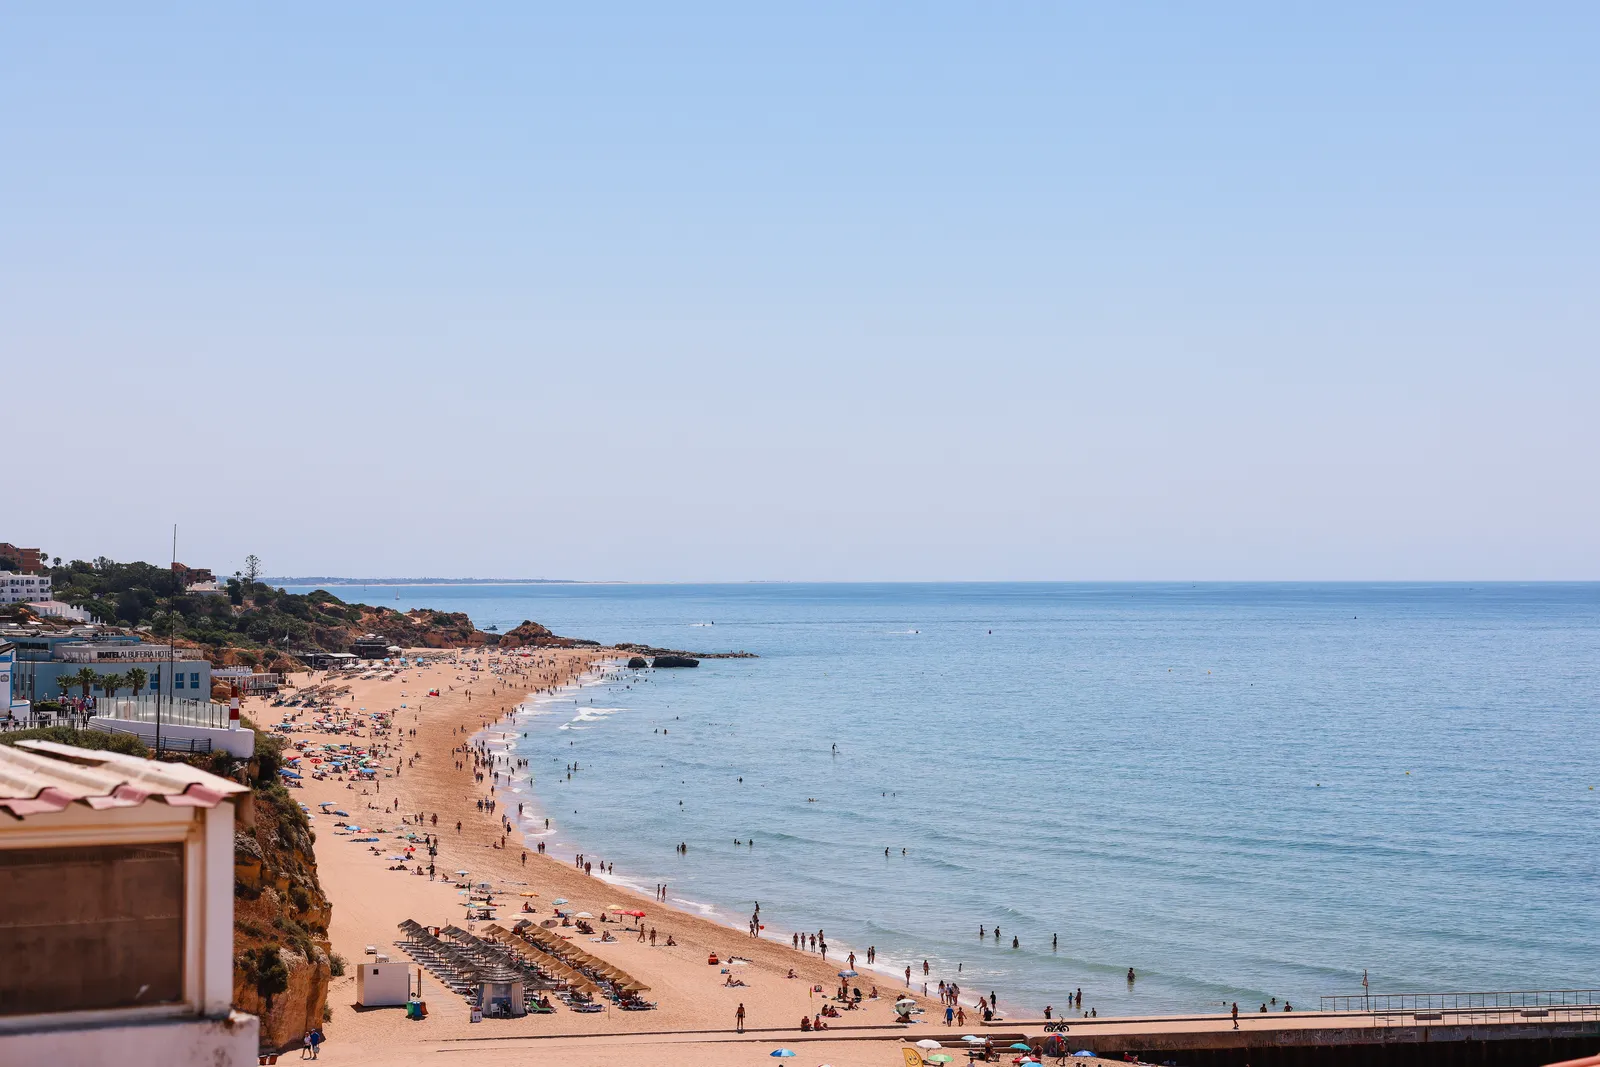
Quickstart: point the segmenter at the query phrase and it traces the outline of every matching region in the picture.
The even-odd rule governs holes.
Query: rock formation
[[[261,1018],[261,1047],[277,1051],[298,1046],[306,1030],[323,1025],[331,971],[331,954],[327,931],[332,909],[318,882],[314,854],[314,831],[289,791],[276,780],[281,739],[258,734],[258,755],[247,767],[252,792],[239,808],[235,831],[235,872],[234,1005]]]

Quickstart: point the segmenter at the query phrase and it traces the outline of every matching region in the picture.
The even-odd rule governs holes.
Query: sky
[[[336,5],[0,5],[0,374],[11,463],[0,538],[68,558],[166,559],[176,523],[180,560],[230,573],[254,552],[272,575],[551,577],[603,580],[1600,579],[1600,81],[1593,60],[1600,10],[1595,4],[479,4],[430,7],[354,2]]]

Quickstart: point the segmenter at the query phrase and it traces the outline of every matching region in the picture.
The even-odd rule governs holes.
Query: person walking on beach
[[[1232,1027],[1235,1031],[1239,1029],[1238,1017],[1239,1013],[1237,1002],[1234,1002],[1231,1007]]]
[[[736,1012],[736,1033],[744,1033],[746,1013],[745,1007],[741,1001],[738,1006]]]
[[[908,989],[910,987],[911,975],[911,969],[908,965],[905,969],[905,982]]]

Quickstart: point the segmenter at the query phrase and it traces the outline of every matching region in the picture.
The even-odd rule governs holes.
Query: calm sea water
[[[556,824],[547,846],[560,857],[583,849],[638,886],[668,882],[671,896],[741,923],[757,899],[770,934],[825,928],[833,951],[876,945],[886,971],[928,959],[931,971],[1031,1016],[1077,987],[1100,1013],[1213,1010],[1229,1000],[1251,1008],[1271,997],[1315,1008],[1319,994],[1358,993],[1364,968],[1375,992],[1600,987],[1600,745],[1600,585],[756,585],[370,587],[368,602],[466,611],[483,627],[537,619],[562,634],[698,649],[749,649],[763,657],[636,675],[529,705],[517,749],[533,761],[536,810]],[[1003,934],[979,941],[979,924]]]

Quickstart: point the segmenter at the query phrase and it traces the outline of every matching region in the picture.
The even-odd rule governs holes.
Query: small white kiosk
[[[362,962],[357,967],[357,1004],[366,1007],[405,1006],[410,998],[410,964],[402,962],[388,962],[384,963]]]

